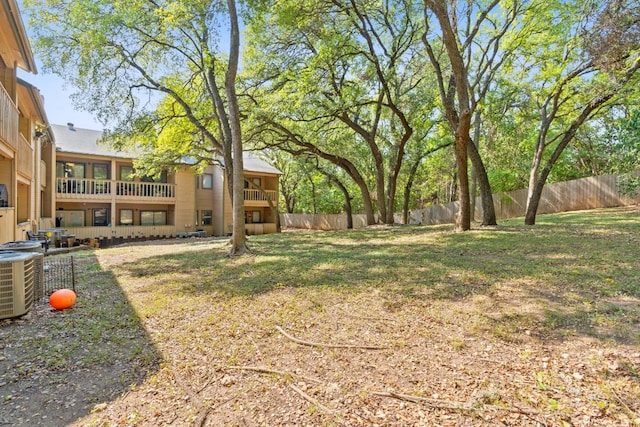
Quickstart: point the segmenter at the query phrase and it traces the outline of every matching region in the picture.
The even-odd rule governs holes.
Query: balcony
[[[116,201],[161,202],[159,203],[175,202],[175,184],[105,180],[99,180],[79,178],[57,178],[56,183],[57,199],[60,201],[76,201],[80,200],[105,201],[110,201],[115,198]]]
[[[0,141],[3,141],[16,151],[18,150],[18,108],[1,84],[0,85]]]
[[[257,189],[244,189],[244,196],[245,206],[268,206],[267,199],[271,200],[277,206],[277,191],[273,190],[266,190],[263,192]]]
[[[17,164],[17,172],[25,178],[29,180],[33,177],[34,173],[33,166],[33,149],[31,145],[23,135],[19,135],[18,143]]]

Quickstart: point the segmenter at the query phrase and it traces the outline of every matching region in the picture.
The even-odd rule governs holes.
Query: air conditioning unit
[[[28,312],[32,305],[34,300],[34,291],[38,280],[42,280],[42,254],[28,252],[0,251],[0,319],[22,316]]]

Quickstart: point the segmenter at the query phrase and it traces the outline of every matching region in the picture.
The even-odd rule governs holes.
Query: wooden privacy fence
[[[342,214],[280,214],[281,227],[286,228],[297,228],[319,230],[334,230],[347,229],[347,220],[346,215]],[[366,215],[362,214],[358,214],[352,216],[354,228],[362,228],[366,226]]]
[[[579,179],[558,183],[548,184],[544,187],[539,207],[537,213],[542,214],[600,208],[623,206],[640,203],[640,193],[632,197],[622,195],[619,190],[619,183],[620,177],[616,175],[604,175]],[[327,230],[346,229],[346,215],[281,214],[281,227]],[[453,202],[442,205],[434,205],[427,208],[411,211],[409,223],[422,225],[454,223],[460,202]],[[526,211],[527,189],[494,194],[493,198],[497,219],[501,219],[524,216]],[[367,225],[365,215],[354,215],[353,220],[354,228],[361,228]],[[482,214],[481,202],[479,197],[476,201],[475,218],[480,218]],[[396,222],[401,222],[401,214],[395,214]]]

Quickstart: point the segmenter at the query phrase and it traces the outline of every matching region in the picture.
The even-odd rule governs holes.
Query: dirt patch
[[[258,239],[251,244],[256,254],[237,260],[225,259],[225,242],[216,240],[138,245],[101,250],[79,261],[81,274],[76,307],[57,313],[42,305],[26,319],[0,322],[0,424],[23,426],[118,426],[284,426],[404,426],[585,425],[601,426],[640,425],[640,355],[637,318],[630,318],[637,309],[637,296],[612,297],[593,309],[578,309],[584,295],[566,299],[539,279],[490,281],[462,273],[440,275],[438,281],[421,283],[411,272],[427,262],[423,260],[400,274],[395,282],[376,283],[360,274],[343,287],[331,282],[355,262],[365,264],[346,244],[335,263],[336,245],[313,264],[305,264],[304,254],[292,248],[310,244],[311,234],[291,233],[291,248],[272,249],[278,242]],[[289,250],[302,266],[292,277],[279,263]],[[315,271],[317,285],[305,285],[303,271]],[[388,239],[376,236],[377,245],[388,244]],[[454,291],[467,283],[473,291]],[[580,328],[582,321],[596,325],[590,329]],[[273,274],[265,278],[262,263]],[[228,276],[217,275],[224,264]],[[402,248],[389,248],[390,254],[402,252]],[[525,311],[517,305],[526,298]],[[371,245],[368,257],[377,249]]]

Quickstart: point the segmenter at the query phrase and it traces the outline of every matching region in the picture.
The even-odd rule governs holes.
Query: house
[[[48,130],[48,123],[42,98],[37,88],[16,76],[18,68],[34,74],[37,72],[34,59],[20,14],[15,0],[0,0],[0,243],[26,239],[26,232],[34,230],[41,216],[52,216],[54,204],[52,187],[54,150]]]
[[[215,236],[229,235],[232,229],[232,209],[224,172],[220,165],[210,165],[198,176],[186,165],[175,171],[167,171],[157,178],[137,175],[133,163],[136,153],[119,152],[100,142],[103,132],[78,128],[69,123],[65,125],[50,125],[56,142],[55,159],[55,215],[51,218],[42,217],[41,228],[61,228],[78,240],[91,239],[122,240],[126,239],[183,236],[198,232]],[[276,233],[276,215],[269,206],[268,198],[277,206],[279,171],[250,153],[245,153],[245,221],[248,234]]]

